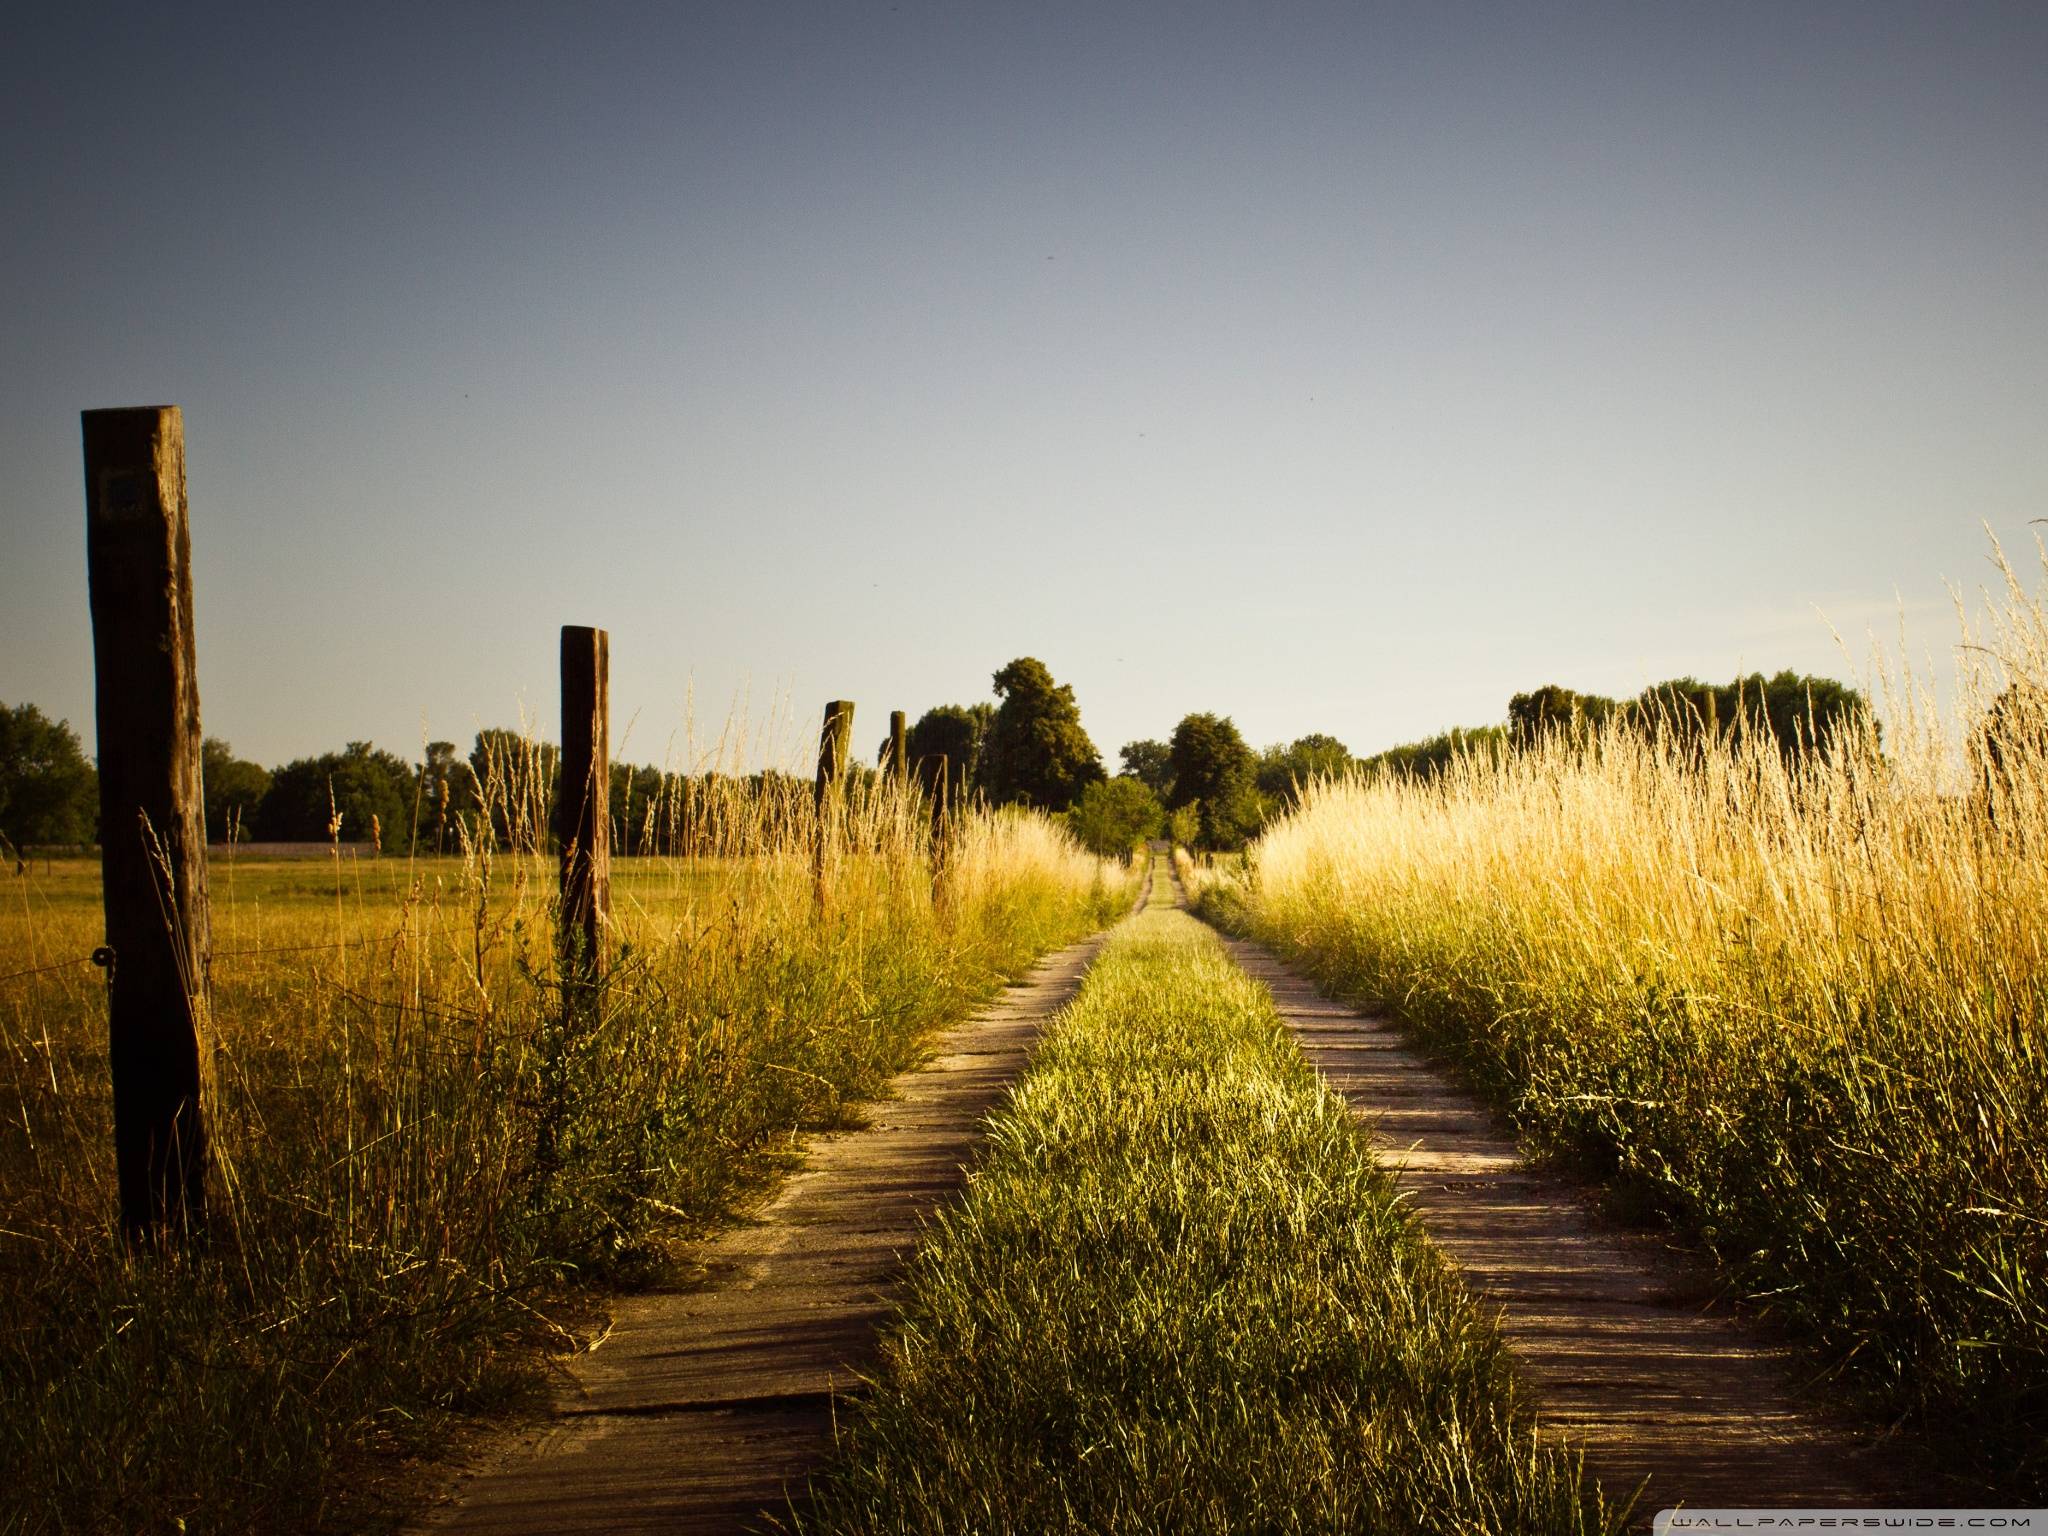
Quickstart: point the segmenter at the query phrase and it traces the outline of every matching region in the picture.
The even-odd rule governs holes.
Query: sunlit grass
[[[1500,761],[1469,759],[1433,784],[1390,778],[1320,785],[1258,845],[1247,898],[1254,930],[1348,993],[1383,999],[1469,1068],[1533,1140],[1606,1171],[1635,1208],[1660,1212],[1709,1242],[1741,1289],[1805,1327],[1850,1394],[1917,1421],[1980,1486],[2031,1499],[2048,1491],[2048,786],[2048,715],[2031,680],[2048,674],[2048,615],[2015,584],[1952,721],[1907,686],[1893,685],[1887,742],[1870,733],[1789,761],[1765,741],[1718,741],[1698,756],[1680,736],[1613,729],[1580,744],[1561,736]]]
[[[1305,1064],[1264,991],[1186,914],[1153,908],[1113,939],[997,1117],[964,1197],[937,1217],[913,1263],[905,1307],[874,1390],[849,1411],[838,1457],[804,1528],[839,1533],[1541,1532],[1598,1531],[1604,1518],[1562,1455],[1537,1449],[1515,1409],[1505,1350],[1456,1277],[1399,1209],[1390,1178],[1373,1164],[1364,1132]]]
[[[472,842],[459,858],[213,862],[213,1003],[207,1053],[215,1169],[209,1241],[198,1254],[132,1262],[115,1239],[103,980],[81,960],[100,939],[96,865],[57,863],[14,880],[0,916],[0,973],[55,967],[0,983],[0,1530],[281,1530],[362,1519],[400,1453],[430,1448],[452,1416],[515,1400],[533,1383],[539,1346],[566,1343],[582,1288],[658,1274],[677,1240],[720,1218],[788,1158],[794,1129],[836,1124],[918,1054],[924,1037],[1049,948],[1095,927],[1129,898],[1122,872],[1083,855],[1044,819],[1006,812],[956,818],[936,895],[922,803],[887,786],[857,784],[835,810],[820,880],[808,785],[728,782],[696,798],[676,859],[621,861],[614,869],[613,975],[595,1013],[563,1009],[554,974],[555,860]]]

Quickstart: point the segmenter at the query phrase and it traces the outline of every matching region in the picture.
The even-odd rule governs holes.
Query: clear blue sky
[[[826,697],[855,698],[867,747],[890,709],[983,699],[1003,662],[1032,653],[1072,686],[1104,756],[1198,708],[1232,714],[1255,745],[1327,730],[1361,751],[1500,716],[1510,693],[1550,681],[1616,693],[1674,673],[1846,669],[1814,607],[1856,638],[1904,610],[1937,663],[1953,638],[1941,580],[1983,580],[1984,522],[2018,549],[2048,507],[2048,8],[2038,4],[789,5],[16,6],[0,42],[0,701],[33,701],[92,734],[78,411],[174,401],[186,419],[205,726],[266,763],[366,738],[403,752],[528,714],[554,733],[556,627],[595,622],[612,631],[615,735],[637,714],[624,756],[661,759],[694,682],[698,730],[714,733],[742,689],[809,724]]]

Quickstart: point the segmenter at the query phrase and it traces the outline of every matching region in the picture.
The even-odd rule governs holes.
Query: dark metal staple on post
[[[132,1245],[149,1246],[165,1230],[193,1235],[204,1225],[207,1154],[201,1098],[200,1036],[206,1017],[209,953],[199,709],[181,411],[175,405],[84,411],[81,416],[87,521],[87,558],[94,645],[104,913],[109,963],[109,1039],[121,1228]]]
[[[591,986],[603,980],[607,967],[605,933],[609,915],[610,773],[608,742],[608,633],[602,629],[563,625],[560,638],[562,753],[556,808],[556,832],[561,854],[560,948],[570,980]]]

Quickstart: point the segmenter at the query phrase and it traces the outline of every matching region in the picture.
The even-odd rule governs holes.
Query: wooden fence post
[[[827,874],[835,826],[835,811],[848,761],[855,707],[852,701],[836,700],[826,704],[821,730],[814,793],[815,819],[814,846],[814,875],[817,898],[822,906],[827,890]]]
[[[950,783],[949,756],[941,753],[937,759],[937,769],[930,805],[929,843],[932,897],[935,910],[943,903],[946,885],[950,830],[948,822]]]
[[[589,987],[603,981],[608,962],[606,936],[609,912],[609,868],[608,633],[602,629],[563,625],[560,637],[562,752],[556,813],[561,862],[561,904],[559,942],[567,982]]]
[[[207,1158],[201,1099],[200,1035],[205,1023],[209,957],[201,755],[182,415],[176,406],[84,411],[81,415],[87,519],[87,562],[94,641],[103,897],[109,982],[110,1046],[116,1168],[122,1230],[131,1244],[149,1247],[163,1230],[194,1235],[204,1226]]]
[[[848,760],[855,705],[850,701],[832,701],[826,706],[821,731],[814,794],[819,805],[823,806],[830,792],[844,777]]]
[[[907,784],[909,779],[909,766],[907,756],[907,720],[905,711],[892,711],[890,718],[889,775],[899,787]]]

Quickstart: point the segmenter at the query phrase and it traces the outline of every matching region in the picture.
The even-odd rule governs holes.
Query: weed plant
[[[1228,960],[1216,939],[1186,914],[1155,905],[1117,933],[994,1122],[964,1197],[937,1215],[911,1266],[906,1301],[873,1389],[843,1419],[838,1458],[799,1525],[816,1533],[972,1533],[1584,1532],[1620,1528],[1559,1452],[1538,1448],[1516,1410],[1505,1350],[1454,1274],[1397,1206],[1392,1180],[1373,1163],[1366,1135],[1293,1047],[1267,993]]]
[[[1036,816],[978,813],[955,819],[935,894],[926,810],[914,793],[865,782],[829,802],[822,865],[809,784],[693,778],[649,811],[678,857],[615,864],[613,972],[595,1010],[565,1010],[554,967],[556,861],[537,845],[545,776],[511,760],[489,772],[483,813],[457,859],[215,864],[209,1111],[215,1158],[210,1230],[197,1251],[131,1258],[116,1235],[102,981],[82,959],[99,940],[97,864],[81,862],[15,880],[0,926],[0,974],[0,1019],[0,1531],[273,1531],[373,1521],[404,1455],[433,1448],[455,1416],[514,1402],[533,1387],[542,1346],[570,1347],[581,1295],[659,1273],[675,1242],[721,1217],[789,1157],[795,1129],[836,1124],[918,1054],[922,1038],[1048,948],[1101,924],[1123,900],[1123,880]]]
[[[1391,776],[1322,783],[1261,841],[1245,896],[1257,935],[1306,962],[1335,990],[1387,1002],[1505,1106],[1530,1140],[1612,1178],[1622,1208],[1666,1218],[1708,1243],[1737,1289],[1807,1330],[1844,1395],[1924,1428],[1968,1487],[2021,1502],[2048,1496],[2048,713],[2037,679],[2048,672],[2048,616],[2014,578],[1986,637],[1968,636],[1957,716],[1941,717],[1909,678],[1888,683],[1887,740],[1872,727],[1821,754],[1687,730],[1565,732],[1500,759],[1467,757],[1431,783]]]

